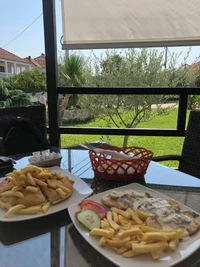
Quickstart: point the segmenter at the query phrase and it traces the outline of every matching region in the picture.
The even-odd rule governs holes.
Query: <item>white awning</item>
[[[146,47],[180,46],[185,45],[185,46],[200,45],[200,0],[62,0],[63,43],[63,49],[88,49],[111,48]]]

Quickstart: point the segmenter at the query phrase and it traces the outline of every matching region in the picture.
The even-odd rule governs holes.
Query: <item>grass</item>
[[[161,155],[172,154],[181,154],[182,147],[184,139],[183,137],[159,137],[137,136],[130,136],[128,140],[128,146],[141,146],[153,151],[155,156]],[[123,136],[111,136],[89,135],[61,135],[61,147],[73,146],[78,144],[88,142],[103,141],[112,145],[118,146],[122,146],[123,142]],[[154,128],[171,129],[175,129],[177,120],[178,108],[169,108],[166,115],[162,115],[155,117],[148,122],[142,122],[138,124],[137,128]],[[96,118],[88,123],[78,123],[75,125],[72,126],[81,127],[107,127],[105,120],[100,118]],[[164,165],[172,167],[177,167],[177,162],[173,162],[167,161],[169,162],[163,162]],[[187,113],[187,121],[189,114],[189,110]],[[112,124],[111,127],[115,127]]]

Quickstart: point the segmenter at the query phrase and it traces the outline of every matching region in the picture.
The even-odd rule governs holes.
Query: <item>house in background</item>
[[[45,56],[43,53],[39,56],[35,58],[31,58],[31,56],[29,56],[25,58],[24,59],[8,51],[1,48],[0,49],[0,78],[2,78],[6,76],[13,76],[16,74],[18,74],[26,70],[31,70],[36,68],[44,72],[46,71],[46,61]]]
[[[0,78],[2,78],[6,76],[13,76],[16,74],[18,74],[25,70],[31,70],[31,64],[26,62],[27,61],[19,57],[12,53],[8,52],[8,51],[1,48],[0,49]]]
[[[45,56],[42,52],[41,56],[34,58],[33,58],[30,56],[29,56],[23,59],[26,60],[27,63],[31,64],[31,69],[35,69],[36,68],[40,70],[41,71],[45,72],[46,70],[46,61]]]

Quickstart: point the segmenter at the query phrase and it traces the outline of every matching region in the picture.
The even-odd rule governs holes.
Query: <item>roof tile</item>
[[[8,52],[8,51],[1,48],[0,49],[0,59],[8,60],[12,61],[26,63],[27,65],[27,62],[23,59],[19,57],[12,53]]]
[[[42,67],[42,68],[46,68],[46,59],[44,54],[42,52],[41,56],[34,58],[36,62],[37,61]]]

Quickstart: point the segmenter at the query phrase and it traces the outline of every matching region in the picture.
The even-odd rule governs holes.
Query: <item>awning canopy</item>
[[[200,45],[200,0],[62,0],[63,43],[62,49],[88,49],[111,48],[146,47],[180,46],[185,45],[185,46]]]

